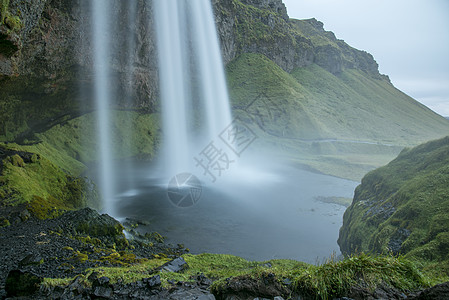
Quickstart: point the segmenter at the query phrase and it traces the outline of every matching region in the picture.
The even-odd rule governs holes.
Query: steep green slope
[[[243,54],[228,65],[228,79],[233,108],[246,111],[260,127],[269,133],[281,137],[305,139],[336,139],[391,143],[397,145],[411,145],[443,136],[449,132],[449,122],[426,107],[401,92],[384,79],[376,78],[355,69],[347,69],[338,75],[334,75],[315,64],[302,68],[295,69],[290,75],[261,54]]]
[[[400,155],[386,166],[368,173],[362,180],[361,185],[357,187],[352,205],[346,210],[338,242],[342,251],[347,254],[362,251],[404,253],[408,256],[417,258],[429,264],[428,268],[436,268],[444,274],[449,275],[449,136],[439,140],[432,141],[413,148],[402,151]]]
[[[356,69],[345,69],[342,73],[335,75],[314,64],[307,67],[294,70],[292,74],[310,94],[312,99],[309,109],[317,119],[321,120],[331,134],[328,138],[353,139],[400,145],[415,145],[419,143],[444,136],[449,132],[449,124],[446,120],[415,100],[398,90],[384,78],[370,75]]]
[[[243,54],[227,66],[228,82],[233,109],[240,113],[245,112],[260,129],[269,134],[278,137],[306,139],[321,138],[325,137],[325,130],[320,123],[320,121],[310,114],[308,108],[310,104],[306,97],[306,91],[296,80],[269,59],[260,54]]]

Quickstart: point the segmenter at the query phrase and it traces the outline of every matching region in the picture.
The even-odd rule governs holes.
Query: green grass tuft
[[[198,255],[185,254],[183,257],[190,267],[181,273],[171,273],[162,271],[154,272],[159,267],[169,260],[165,258],[146,260],[141,263],[124,267],[109,267],[94,268],[87,271],[83,277],[85,284],[90,285],[86,278],[92,272],[98,272],[100,276],[106,276],[114,283],[120,280],[124,283],[134,282],[150,276],[160,275],[163,286],[169,286],[168,280],[181,281],[194,281],[197,274],[202,274],[215,281],[211,287],[212,292],[218,292],[226,286],[226,279],[234,277],[240,278],[247,277],[261,279],[269,273],[273,274],[280,280],[287,278],[292,281],[294,292],[314,297],[318,299],[330,299],[347,295],[351,287],[363,284],[364,288],[374,289],[381,283],[405,292],[412,291],[428,287],[435,282],[421,273],[413,263],[403,257],[383,256],[372,256],[364,254],[349,257],[341,261],[330,260],[318,266],[292,260],[272,260],[264,262],[248,261],[239,257],[231,255],[202,253]],[[72,279],[63,280],[45,279],[44,285],[53,285],[68,284]]]
[[[382,283],[398,289],[402,291],[415,291],[422,288],[429,287],[431,283],[430,279],[423,275],[412,262],[403,257],[381,256],[376,256],[362,254],[351,256],[341,261],[335,261],[332,259],[321,265],[317,266],[310,266],[305,271],[295,278],[295,285],[297,289],[309,295],[322,299],[330,299],[347,295],[351,287],[355,287],[361,285],[366,288],[373,290]]]

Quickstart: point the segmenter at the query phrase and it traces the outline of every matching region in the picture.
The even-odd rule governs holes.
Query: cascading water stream
[[[164,167],[166,176],[171,176],[177,173],[191,170],[194,166],[193,157],[231,123],[231,116],[226,83],[218,38],[216,31],[212,7],[210,0],[155,0],[154,5],[154,17],[156,22],[157,42],[159,57],[159,65],[164,137]]]
[[[134,106],[132,95],[132,91],[135,78],[134,77],[134,69],[135,71],[134,61],[136,49],[136,40],[134,32],[138,22],[137,18],[138,0],[127,0],[126,5],[126,22],[127,24],[126,29],[129,33],[126,39],[125,50],[126,48],[126,83],[128,92],[125,96],[123,105],[128,109],[132,109]],[[136,177],[133,171],[133,164],[131,162],[124,164],[124,170],[127,175],[126,177],[121,179],[127,190],[132,194],[136,193],[134,184]],[[123,126],[127,129],[126,136],[127,138],[123,141],[124,149],[132,149],[133,138],[131,138],[135,129],[133,121],[133,117],[129,112],[125,117]]]
[[[112,158],[111,129],[111,114],[109,104],[111,100],[111,96],[109,92],[109,64],[108,59],[110,56],[108,49],[110,49],[110,38],[109,31],[110,27],[108,23],[110,16],[110,0],[96,0],[92,1],[93,21],[93,29],[92,34],[93,38],[94,68],[95,75],[94,84],[94,96],[96,104],[97,114],[98,157],[99,173],[99,186],[103,201],[103,210],[111,215],[115,215],[114,204],[114,178]]]
[[[203,1],[189,1],[189,6],[193,30],[192,37],[194,40],[193,47],[197,62],[200,76],[201,88],[201,98],[205,109],[206,107],[208,136],[207,141],[211,140],[214,138],[231,123],[231,116],[228,93],[224,71],[220,47],[215,25],[212,7],[210,1],[205,0]]]
[[[156,23],[157,35],[157,43],[159,54],[159,64],[160,84],[162,103],[163,118],[164,144],[164,158],[166,171],[173,173],[187,169],[190,156],[188,129],[188,117],[186,112],[189,94],[187,90],[188,76],[188,65],[185,58],[186,42],[183,30],[185,24],[181,18],[184,13],[184,1],[172,0],[156,0],[154,3],[154,14]]]

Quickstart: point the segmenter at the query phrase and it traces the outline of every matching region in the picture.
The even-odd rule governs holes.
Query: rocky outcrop
[[[260,9],[267,9],[277,14],[282,17],[285,21],[288,21],[289,19],[285,5],[282,1],[283,0],[242,0],[241,2],[246,4],[251,5]]]
[[[333,32],[324,30],[324,24],[313,18],[312,19],[302,20],[291,20],[292,27],[296,30],[296,34],[310,40],[313,47],[314,58],[313,61],[325,69],[334,74],[339,74],[344,68],[361,70],[375,77],[380,77],[378,69],[378,65],[371,54],[351,47],[342,40],[337,39]]]
[[[7,8],[8,14],[18,18],[21,26],[12,30],[5,22],[0,25],[0,99],[2,118],[0,118],[0,135],[3,139],[21,142],[23,133],[37,127],[41,128],[67,114],[73,117],[94,110],[93,91],[93,43],[91,34],[92,14],[91,1],[81,0],[70,1],[66,0],[26,1],[11,0]],[[111,30],[113,42],[109,46],[109,63],[111,70],[109,84],[110,94],[114,96],[115,105],[127,109],[131,108],[150,112],[157,109],[158,89],[156,50],[153,31],[151,5],[146,1],[113,1],[111,5],[115,29]],[[135,4],[135,15],[131,16],[130,2]],[[135,46],[128,45],[129,37],[134,40]]]
[[[313,63],[314,56],[311,42],[304,37],[296,36],[292,30],[284,4],[278,0],[247,0],[243,1],[231,0],[214,0],[215,13],[217,26],[220,40],[222,45],[222,52],[225,63],[229,62],[242,53],[259,53],[268,57],[285,70],[289,72],[295,68],[305,66]]]
[[[324,30],[323,23],[315,19],[301,20],[289,19],[285,6],[280,0],[245,0],[241,1],[231,0],[214,0],[215,13],[219,35],[222,46],[223,59],[227,63],[242,53],[259,53],[265,55],[286,71],[289,72],[296,68],[305,66],[315,63],[334,74],[338,74],[345,68],[359,69],[379,78],[378,65],[370,53],[352,48],[342,40],[338,40],[332,32]]]
[[[414,296],[409,297],[408,299],[419,300],[442,300],[449,299],[449,282],[444,282],[446,283],[439,284],[427,289],[422,291],[418,293]]]

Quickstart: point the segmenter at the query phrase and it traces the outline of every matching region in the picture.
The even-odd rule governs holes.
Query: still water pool
[[[219,178],[213,183],[201,174],[196,175],[201,182],[201,195],[195,205],[188,207],[176,207],[169,199],[167,192],[170,178],[162,180],[155,175],[148,176],[148,166],[141,165],[133,167],[133,179],[132,187],[123,184],[116,200],[120,217],[128,217],[149,222],[148,231],[156,231],[166,237],[166,241],[173,244],[183,243],[194,254],[203,252],[231,254],[252,260],[263,260],[283,258],[293,259],[314,263],[335,254],[340,254],[337,240],[345,207],[336,204],[320,202],[316,197],[343,197],[352,198],[357,182],[342,179],[284,166],[271,167],[270,171],[243,169]]]

